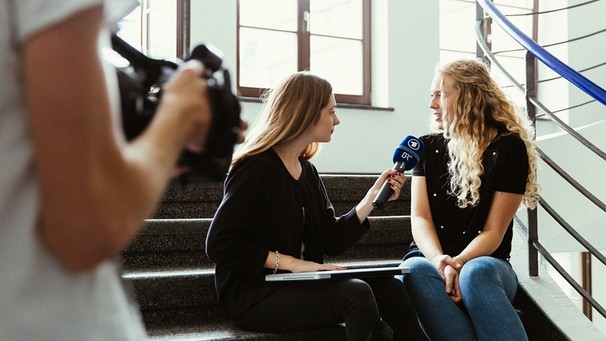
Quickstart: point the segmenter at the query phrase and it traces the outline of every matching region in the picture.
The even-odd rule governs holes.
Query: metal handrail
[[[586,197],[590,201],[605,212],[606,212],[606,204],[600,200],[560,167],[539,148],[537,148],[537,152],[541,159],[548,165],[558,174],[577,190],[580,193]]]
[[[560,119],[537,99],[535,93],[534,66],[536,58],[551,69],[599,102],[606,105],[606,91],[559,60],[524,34],[514,25],[488,0],[477,0],[476,3],[507,33],[527,51],[526,60],[527,69],[526,76],[526,88],[521,84],[501,65],[484,40],[482,29],[485,18],[478,12],[477,17],[476,34],[478,46],[484,53],[484,58],[489,58],[492,64],[496,65],[518,90],[522,91],[525,95],[528,113],[535,124],[536,120],[536,109],[542,110],[557,125],[603,160],[606,160],[606,153],[586,139],[575,130]],[[539,242],[538,231],[538,215],[536,210],[528,210],[528,227],[516,216],[516,222],[526,230],[529,248],[529,272],[531,276],[538,276],[539,252],[543,257],[597,312],[606,318],[606,310],[582,287],[572,277]],[[590,254],[598,259],[602,264],[606,265],[606,257],[584,238],[541,197],[539,204],[563,229],[586,249]],[[606,205],[567,173],[541,150],[537,148],[538,156],[562,178],[601,210],[606,212]],[[592,312],[586,311],[588,318]]]
[[[544,49],[526,35],[501,13],[490,0],[476,0],[497,24],[515,40],[529,52],[544,64],[595,99],[606,106],[606,90],[596,84],[574,70]]]
[[[574,280],[559,263],[551,255],[538,241],[533,241],[532,246],[550,263],[575,290],[585,299],[602,315],[606,317],[606,309],[602,306],[583,288]]]
[[[529,96],[527,99],[536,107],[549,116],[551,120],[555,122],[558,126],[602,159],[606,161],[606,153],[594,144],[588,140],[563,121],[547,108],[533,96]],[[484,52],[486,57],[490,59],[491,63],[497,66],[500,70],[520,91],[525,92],[526,88],[513,77],[499,62],[486,43],[483,39],[478,39],[477,42],[480,47]],[[478,22],[475,28],[476,36],[481,38],[481,27],[482,23]]]

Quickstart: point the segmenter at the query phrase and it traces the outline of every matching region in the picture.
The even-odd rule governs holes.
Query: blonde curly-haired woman
[[[527,340],[525,330],[512,304],[517,288],[517,277],[509,262],[512,238],[513,218],[521,203],[531,208],[536,206],[538,187],[535,176],[537,162],[532,128],[511,103],[490,75],[484,63],[473,60],[457,60],[438,68],[432,83],[430,107],[434,114],[435,133],[421,137],[425,147],[421,160],[413,171],[411,219],[414,240],[402,264],[411,268],[411,274],[403,278],[423,329],[430,340]]]

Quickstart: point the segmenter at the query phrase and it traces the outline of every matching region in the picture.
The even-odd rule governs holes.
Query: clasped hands
[[[440,255],[433,259],[432,262],[444,280],[446,292],[454,303],[460,303],[462,300],[462,296],[459,284],[459,272],[465,262],[461,257],[457,257],[453,258],[448,255]]]

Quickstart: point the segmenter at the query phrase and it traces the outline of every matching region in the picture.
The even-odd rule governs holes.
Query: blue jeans
[[[463,300],[460,305],[453,302],[445,291],[445,282],[431,262],[424,257],[419,251],[412,251],[404,257],[403,265],[411,269],[411,273],[398,279],[403,280],[415,309],[422,328],[430,340],[492,340],[528,340],[524,327],[512,304],[517,288],[517,276],[508,261],[488,256],[475,258],[466,263],[461,270],[459,276],[459,281]]]

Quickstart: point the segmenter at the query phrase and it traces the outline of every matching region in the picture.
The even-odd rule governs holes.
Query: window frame
[[[191,9],[190,0],[175,0],[176,20],[175,54],[174,57],[182,59],[189,55],[190,43],[190,31]],[[139,43],[138,45],[143,53],[148,53],[150,44],[150,30],[151,30],[149,21],[150,11],[150,0],[141,0],[138,9],[140,18],[139,37]]]
[[[361,105],[371,105],[371,0],[362,0],[362,22],[363,28],[361,43],[362,41],[362,62],[363,66],[362,75],[362,95],[343,94],[335,93],[335,98],[337,103],[341,103]],[[311,0],[298,0],[297,27],[297,67],[299,71],[310,69],[310,47],[311,33],[306,30],[305,11],[309,12]],[[267,89],[261,88],[240,86],[240,31],[242,27],[251,27],[240,24],[240,0],[238,0],[237,7],[237,36],[236,40],[237,48],[237,92],[239,96],[257,98]]]

